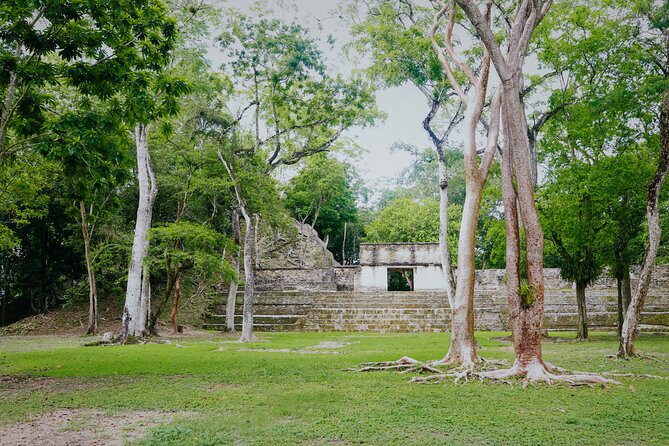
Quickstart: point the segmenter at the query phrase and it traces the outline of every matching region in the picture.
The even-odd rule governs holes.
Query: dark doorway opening
[[[388,291],[414,291],[414,273],[413,268],[389,268],[387,272],[387,277]]]

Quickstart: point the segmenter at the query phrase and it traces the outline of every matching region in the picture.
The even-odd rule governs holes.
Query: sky
[[[430,142],[422,127],[421,123],[428,111],[426,100],[414,86],[407,85],[377,91],[377,105],[387,116],[385,120],[377,123],[374,127],[350,129],[344,136],[351,139],[363,149],[363,154],[353,163],[368,187],[375,188],[381,187],[411,164],[412,158],[404,152],[391,152],[390,147],[397,142],[407,143],[420,148],[431,147]],[[339,0],[290,0],[275,2],[274,17],[289,20],[296,18],[300,23],[306,25],[321,42],[323,52],[332,73],[350,74],[352,70],[364,68],[364,61],[358,65],[343,54],[343,45],[350,40],[348,26],[332,12],[338,7]],[[255,4],[255,0],[228,0],[224,5],[246,11]],[[213,49],[209,56],[216,62],[223,57]],[[326,42],[328,35],[332,35],[336,42],[333,50]]]

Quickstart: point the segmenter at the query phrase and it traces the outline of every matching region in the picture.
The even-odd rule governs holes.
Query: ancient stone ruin
[[[267,241],[263,241],[264,255],[257,270],[256,323],[257,329],[318,331],[439,332],[448,330],[450,315],[440,264],[438,243],[398,243],[362,244],[360,248],[360,265],[343,267],[337,263],[308,225],[298,226],[297,243],[283,239],[281,249],[273,249]],[[508,330],[508,315],[503,270],[483,270],[476,273],[475,315],[477,330]],[[554,330],[576,329],[577,310],[574,284],[561,279],[559,269],[545,269],[545,327]],[[617,322],[617,289],[615,280],[603,274],[587,291],[587,306],[590,326],[599,329],[615,329]],[[642,317],[642,330],[669,331],[669,266],[657,266]],[[204,325],[210,328],[224,327],[225,301],[214,306]],[[243,296],[241,290],[237,300],[239,315]],[[636,282],[635,269],[632,275],[633,287]],[[300,255],[309,261],[300,261]]]

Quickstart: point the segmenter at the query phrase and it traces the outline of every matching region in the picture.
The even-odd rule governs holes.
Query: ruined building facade
[[[256,325],[259,329],[317,331],[438,332],[448,330],[450,315],[440,264],[438,243],[405,243],[361,244],[359,266],[339,266],[308,228],[299,228],[299,233],[308,248],[286,248],[273,250],[274,256],[264,257],[257,270]],[[508,312],[503,270],[484,270],[476,272],[475,314],[477,330],[508,330]],[[576,329],[577,310],[574,284],[561,279],[558,269],[545,269],[545,327],[554,330]],[[600,329],[615,329],[617,322],[617,289],[615,280],[604,275],[586,290],[590,327]],[[642,330],[669,331],[669,266],[657,266],[642,317]],[[213,308],[205,324],[214,329],[224,324],[224,301]],[[288,266],[277,266],[292,256],[294,261]],[[313,250],[308,263],[300,255]],[[240,291],[237,304],[241,308],[242,296]],[[633,273],[633,287],[637,279]]]

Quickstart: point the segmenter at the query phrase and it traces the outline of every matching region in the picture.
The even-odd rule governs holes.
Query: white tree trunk
[[[120,335],[123,342],[129,336],[142,337],[146,327],[147,302],[150,291],[147,286],[143,288],[143,284],[148,283],[148,271],[144,267],[144,261],[148,248],[149,242],[148,238],[152,215],[152,208],[157,192],[157,186],[151,164],[147,141],[148,125],[138,124],[134,132],[137,155],[137,171],[139,187],[139,199],[130,264],[129,268],[125,304]],[[146,272],[143,279],[143,270]]]
[[[95,275],[92,260],[90,244],[90,234],[86,217],[86,213],[84,200],[80,200],[81,228],[84,241],[84,247],[86,264],[89,289],[89,317],[87,330],[86,334],[94,334],[97,330],[97,319],[98,315],[97,308],[97,291]]]
[[[491,105],[491,118],[488,137],[483,157],[479,166],[476,143],[477,127],[484,108],[489,78],[490,60],[488,52],[484,52],[481,68],[478,73],[470,67],[454,48],[452,38],[457,14],[455,2],[442,1],[438,2],[441,6],[435,17],[430,33],[431,42],[445,74],[454,91],[460,99],[465,109],[464,148],[464,166],[466,185],[466,194],[458,245],[458,264],[455,291],[451,305],[451,339],[448,354],[439,362],[449,364],[460,364],[471,367],[478,359],[474,329],[475,240],[482,192],[493,160],[499,133],[499,111],[500,93],[496,94]],[[448,19],[443,40],[444,50],[435,36],[442,17],[447,15]],[[451,64],[455,64],[466,77],[470,87],[463,89],[454,72]],[[492,4],[487,3],[487,18]],[[473,95],[467,93],[472,87]]]
[[[148,266],[146,264],[143,266],[142,275],[141,295],[140,306],[140,326],[143,327],[143,332],[146,328],[146,325],[148,320],[149,320],[151,308],[150,309],[151,297],[150,274]]]
[[[236,299],[238,288],[238,283],[234,280],[230,282],[227,302],[226,307],[226,326],[227,330],[234,333],[236,331],[234,323],[235,313]],[[235,243],[239,245],[241,241],[239,214],[238,210],[234,209],[232,212],[232,223],[233,239]],[[232,256],[232,263],[236,273],[240,273],[240,256],[238,252]]]
[[[243,258],[245,278],[245,283],[243,309],[242,332],[239,342],[253,342],[257,340],[254,334],[253,320],[254,316],[254,301],[255,275],[253,254],[254,248],[254,226],[252,217],[242,206],[241,210],[244,217],[246,230],[244,237],[244,249]]]
[[[440,220],[439,231],[439,244],[441,265],[446,284],[446,289],[449,305],[452,309],[454,307],[455,281],[453,275],[450,253],[448,249],[448,209],[449,205],[448,190],[448,177],[444,159],[440,156],[438,160],[439,165],[438,169],[439,173],[439,196],[440,200],[439,215]]]
[[[626,358],[636,354],[634,344],[640,320],[640,316],[649,287],[656,260],[661,238],[661,233],[659,209],[659,200],[663,185],[665,181],[669,164],[669,92],[665,92],[662,99],[660,118],[660,156],[657,170],[654,177],[648,186],[647,205],[647,216],[649,236],[648,244],[639,279],[626,313],[623,325],[618,356]]]
[[[243,259],[245,278],[245,284],[243,308],[242,334],[239,340],[241,342],[252,342],[257,340],[253,333],[254,297],[255,274],[254,263],[254,249],[255,241],[253,217],[247,208],[239,186],[236,182],[234,174],[230,166],[219,150],[218,156],[228,173],[233,185],[238,206],[244,219],[246,231],[244,237]]]
[[[456,288],[451,307],[451,337],[449,350],[442,363],[454,363],[470,366],[478,361],[474,331],[474,310],[475,258],[475,242],[482,190],[482,183],[477,160],[475,135],[478,121],[481,114],[481,107],[472,104],[467,106],[465,121],[464,163],[465,167],[466,193],[458,244],[458,265],[455,283]]]

